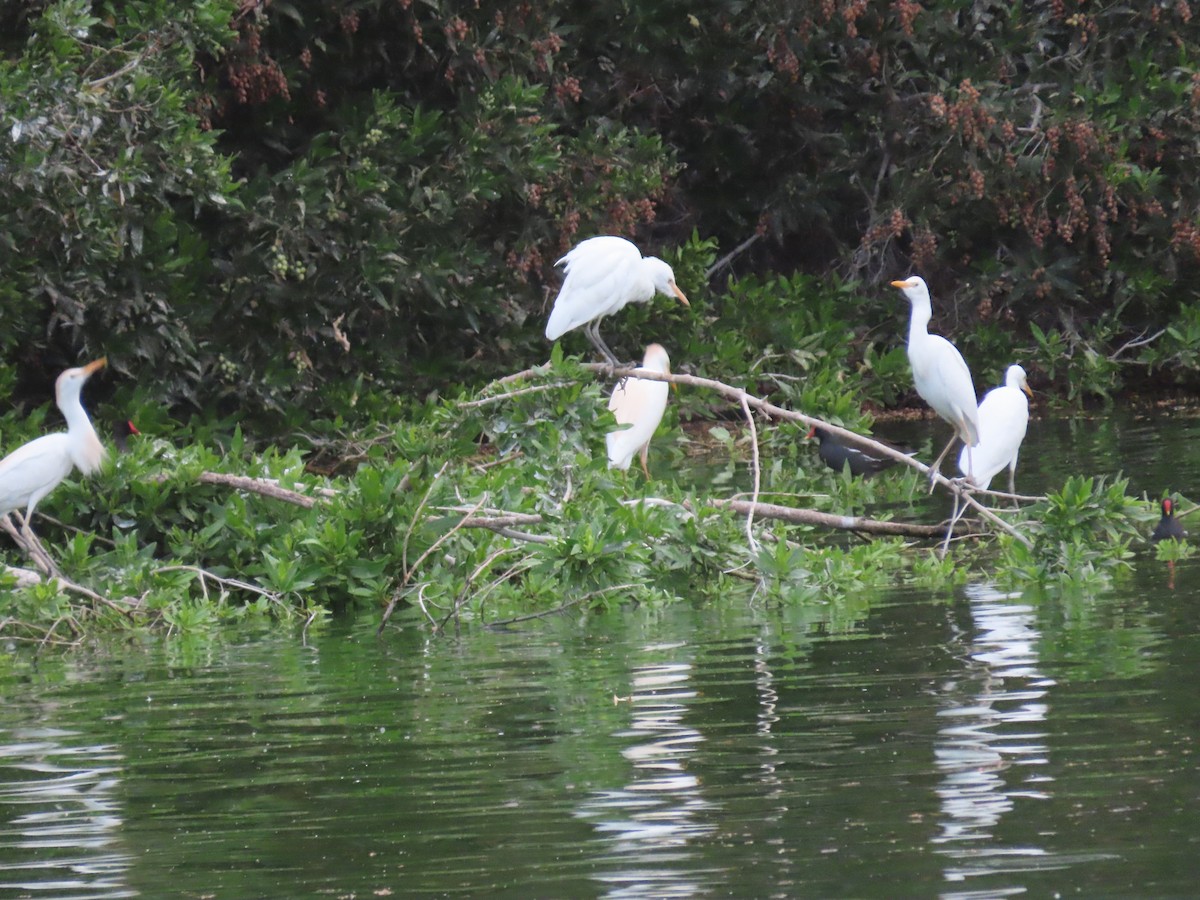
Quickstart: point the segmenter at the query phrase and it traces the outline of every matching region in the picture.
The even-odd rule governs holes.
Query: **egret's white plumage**
[[[663,416],[668,402],[669,386],[667,382],[642,379],[631,376],[616,384],[607,406],[621,426],[629,426],[610,431],[606,437],[610,466],[627,471],[635,452],[639,454],[646,477],[650,478],[647,463],[649,443]],[[660,344],[651,344],[646,349],[641,369],[665,374],[669,372],[670,361],[666,350]]]
[[[987,489],[993,477],[1006,467],[1009,469],[1009,492],[1015,492],[1015,473],[1020,447],[1027,430],[1029,415],[1028,398],[1031,394],[1024,369],[1018,365],[1012,365],[1007,370],[1004,385],[990,390],[978,406],[979,444],[973,450],[973,472],[970,479],[980,488]],[[959,455],[958,467],[964,475],[968,475],[966,448]]]
[[[548,340],[555,340],[568,331],[581,326],[593,344],[615,366],[619,363],[600,336],[598,329],[600,319],[616,312],[631,302],[647,303],[657,292],[676,296],[686,307],[690,303],[676,284],[673,271],[668,264],[654,257],[643,257],[637,246],[625,239],[614,236],[600,236],[584,240],[555,263],[564,266],[565,278],[550,315],[545,333]]]
[[[56,402],[67,423],[67,431],[42,436],[24,444],[0,461],[0,517],[23,507],[27,537],[32,537],[30,518],[37,504],[77,467],[85,476],[97,470],[104,459],[105,451],[82,405],[80,397],[82,386],[94,372],[106,365],[106,358],[101,358],[85,366],[66,370],[56,380]]]
[[[891,286],[899,289],[912,305],[907,351],[917,392],[936,413],[954,427],[955,435],[933,464],[933,472],[937,471],[956,438],[964,442],[970,467],[972,448],[979,443],[979,430],[977,400],[970,371],[964,359],[952,343],[943,337],[929,334],[927,328],[932,315],[931,299],[925,281],[916,275],[905,280],[891,282]]]

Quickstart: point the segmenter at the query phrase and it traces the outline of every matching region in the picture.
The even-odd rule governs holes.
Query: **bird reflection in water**
[[[693,667],[687,662],[641,665],[632,671],[632,691],[627,703],[633,717],[629,728],[616,734],[632,741],[621,753],[632,765],[631,781],[622,788],[592,793],[581,805],[578,816],[593,821],[598,831],[610,837],[609,854],[604,858],[607,869],[596,876],[608,886],[607,897],[642,896],[694,896],[704,890],[710,875],[698,854],[687,849],[690,842],[713,832],[716,826],[709,820],[713,805],[703,798],[701,781],[687,770],[687,760],[705,738],[683,722],[690,702],[697,694],[689,685]]]
[[[1052,779],[1038,770],[1049,762],[1045,731],[1048,689],[1055,683],[1039,672],[1036,646],[1040,638],[1033,606],[1014,602],[1019,595],[1004,594],[982,584],[967,587],[974,630],[964,661],[968,670],[945,686],[945,704],[939,715],[946,720],[935,745],[936,765],[942,776],[937,792],[941,802],[940,834],[933,839],[937,851],[951,860],[943,872],[947,881],[960,882],[970,877],[1055,867],[1046,850],[1036,845],[1002,846],[994,839],[994,828],[1019,800],[1048,799],[1046,786]]]
[[[117,849],[123,818],[119,797],[121,756],[107,745],[73,745],[65,741],[71,733],[43,726],[0,735],[0,858],[5,859],[4,875],[0,877],[0,893],[4,896],[40,896],[110,898],[137,896],[125,879],[132,858]]]

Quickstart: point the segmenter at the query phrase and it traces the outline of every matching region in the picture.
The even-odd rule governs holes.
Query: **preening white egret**
[[[600,236],[584,240],[554,264],[564,266],[565,278],[550,315],[545,332],[547,338],[552,341],[580,325],[589,339],[615,368],[620,363],[599,335],[599,319],[618,311],[630,302],[646,303],[658,292],[675,296],[686,306],[691,305],[676,284],[673,271],[668,264],[655,257],[643,257],[637,246],[625,239],[614,236]]]
[[[1009,493],[1015,493],[1015,473],[1020,447],[1027,430],[1029,417],[1028,398],[1032,396],[1024,369],[1018,365],[1012,365],[1006,370],[1005,384],[988,392],[978,406],[979,444],[973,450],[973,470],[969,477],[978,488],[987,489],[993,477],[1006,467],[1009,471]],[[963,475],[968,475],[967,447],[960,452],[958,466]]]
[[[606,437],[610,467],[627,470],[635,453],[639,454],[643,470],[649,480],[647,461],[649,443],[663,416],[667,405],[670,385],[666,382],[641,379],[633,375],[619,382],[613,390],[608,406],[619,424],[626,427],[610,431]],[[650,344],[646,349],[641,369],[665,374],[669,372],[670,361],[666,350],[660,344]]]
[[[891,286],[899,288],[912,306],[907,351],[917,392],[936,413],[955,428],[954,435],[933,464],[931,478],[957,439],[961,439],[967,450],[968,471],[972,471],[971,449],[979,443],[979,430],[975,392],[970,371],[964,359],[952,343],[943,337],[929,334],[927,328],[932,315],[931,300],[925,281],[916,275],[905,280],[891,282]]]
[[[104,459],[105,451],[80,401],[81,387],[93,373],[106,365],[106,358],[101,358],[81,367],[68,369],[61,373],[56,382],[56,402],[67,423],[67,431],[42,436],[26,443],[0,461],[0,517],[24,508],[23,531],[31,554],[44,553],[32,532],[31,517],[37,504],[48,494],[76,467],[86,476],[97,470]]]

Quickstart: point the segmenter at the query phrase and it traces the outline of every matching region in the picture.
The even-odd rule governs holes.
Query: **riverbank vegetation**
[[[1101,402],[1127,389],[1195,388],[1200,340],[1200,188],[1190,176],[1200,153],[1199,25],[1188,2],[1098,9],[1068,0],[1025,7],[847,0],[696,10],[674,2],[602,5],[288,2],[57,0],[0,10],[0,395],[9,399],[0,426],[4,449],[55,426],[50,384],[62,367],[105,354],[112,372],[88,393],[99,419],[135,416],[146,437],[94,482],[64,484],[44,509],[80,532],[42,527],[72,578],[110,600],[137,598],[135,618],[186,628],[260,609],[315,614],[355,603],[423,603],[431,623],[542,610],[571,599],[595,606],[734,586],[811,597],[892,576],[957,578],[955,566],[927,553],[901,553],[898,538],[857,543],[778,521],[769,537],[714,500],[735,501],[756,446],[761,493],[805,498],[787,505],[838,514],[887,502],[917,504],[924,491],[917,473],[858,482],[815,471],[793,428],[763,420],[752,437],[740,406],[703,390],[681,389],[654,450],[661,485],[607,472],[601,452],[607,384],[564,359],[506,400],[483,403],[496,380],[547,360],[543,321],[559,279],[552,262],[583,236],[622,233],[672,264],[693,308],[631,307],[605,324],[608,343],[631,359],[652,339],[668,347],[676,372],[719,380],[800,414],[862,428],[873,412],[913,401],[903,344],[906,310],[886,281],[916,270],[933,288],[936,329],[952,338],[972,365],[980,392],[1018,360],[1045,401]],[[1000,530],[988,549],[1024,578],[1100,578],[1122,565],[1131,526],[1122,483],[1081,480],[1007,518],[1026,540]],[[79,620],[67,598],[44,586],[23,590],[7,625]],[[713,486],[675,476],[702,422],[722,451]],[[315,501],[304,507],[201,475],[273,479]],[[536,539],[460,524],[467,516],[542,516],[502,527]],[[587,351],[581,334],[563,337],[567,354]],[[126,612],[99,602],[93,615],[122,620]]]

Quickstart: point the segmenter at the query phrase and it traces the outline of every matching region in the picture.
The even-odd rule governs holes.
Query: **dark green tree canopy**
[[[8,384],[20,370],[36,398],[61,365],[106,351],[117,371],[150,383],[160,400],[263,410],[327,405],[364,382],[404,393],[485,377],[546,358],[540,324],[559,280],[551,265],[575,240],[604,231],[626,235],[699,275],[703,257],[681,248],[694,232],[740,254],[716,278],[796,271],[846,278],[878,297],[880,281],[915,270],[929,279],[948,330],[970,331],[978,352],[1003,359],[1020,346],[1072,365],[1100,385],[1126,360],[1152,371],[1195,360],[1200,314],[1186,279],[1200,258],[1200,190],[1192,176],[1200,149],[1200,31],[1187,2],[1097,7],[1069,0],[1024,5],[870,0],[746,4],[614,3],[266,2],[62,1],[6,5],[0,13],[0,252],[4,253],[0,363]],[[720,322],[691,322],[715,343]]]

